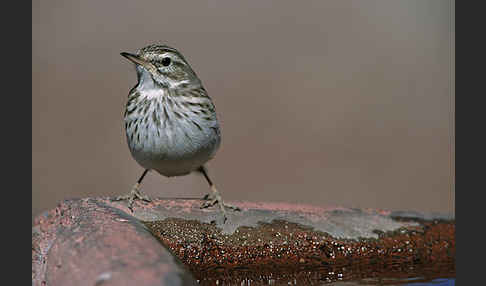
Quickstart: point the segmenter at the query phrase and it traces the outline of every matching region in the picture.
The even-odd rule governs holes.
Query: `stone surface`
[[[124,202],[113,202],[108,198],[66,200],[57,208],[37,218],[33,231],[33,285],[42,285],[43,280],[49,285],[192,285],[197,281],[202,285],[213,285],[217,282],[238,284],[250,282],[254,285],[267,284],[271,282],[286,283],[324,282],[348,280],[353,277],[364,277],[381,274],[401,278],[412,277],[407,275],[419,275],[433,278],[448,277],[455,272],[455,224],[453,215],[354,209],[335,207],[321,207],[283,203],[229,202],[241,208],[240,212],[228,211],[228,220],[224,225],[218,208],[200,209],[201,200],[179,199],[168,200],[156,199],[149,203],[136,201],[133,214]],[[423,265],[439,265],[425,271]]]
[[[397,279],[420,278],[424,281],[437,278],[455,277],[455,223],[450,221],[425,221],[413,219],[417,222],[392,231],[383,232],[377,229],[378,238],[354,239],[337,238],[325,233],[306,226],[279,220],[268,223],[261,223],[255,227],[240,227],[232,234],[224,234],[217,226],[193,220],[168,218],[160,221],[145,222],[155,235],[177,255],[189,268],[202,285],[214,285],[217,281],[224,285],[240,285],[248,282],[252,285],[266,285],[270,283],[300,285],[310,285],[342,280],[354,281],[361,278],[374,279],[373,285],[378,285],[382,282]]]
[[[125,285],[149,286],[156,285],[198,285],[193,277],[179,261],[151,235],[145,226],[132,216],[118,209],[105,204],[103,200],[89,199],[63,201],[57,208],[36,217],[32,231],[32,285],[38,286],[49,285],[87,285],[94,286]]]
[[[182,200],[155,200],[150,203],[136,201],[133,215],[143,221],[155,221],[170,218],[179,218],[189,220],[195,220],[206,223],[216,222],[224,234],[233,234],[238,227],[255,227],[260,223],[269,223],[275,220],[281,220],[304,225],[329,234],[335,237],[352,239],[363,238],[375,238],[379,237],[373,230],[390,231],[409,225],[416,225],[416,222],[399,222],[393,219],[390,211],[352,209],[339,207],[320,207],[300,204],[276,203],[230,202],[234,205],[240,207],[243,211],[227,211],[228,221],[223,225],[221,215],[217,208],[200,209],[201,200]],[[130,212],[124,203],[106,202],[111,205]]]
[[[213,210],[199,210],[200,201],[156,201],[142,205],[133,213],[142,220],[162,242],[170,248],[189,268],[201,285],[239,285],[243,284],[260,285],[274,284],[279,285],[318,285],[325,282],[348,281],[376,284],[389,283],[410,279],[419,282],[426,282],[434,279],[455,277],[455,223],[452,215],[411,212],[397,212],[340,208],[332,207],[326,208],[304,205],[281,203],[231,203],[241,208],[243,212],[231,212],[225,225],[210,222],[218,219],[218,213]]]

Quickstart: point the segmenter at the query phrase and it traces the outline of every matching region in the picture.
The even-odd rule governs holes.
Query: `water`
[[[438,286],[455,285],[455,265],[441,265],[446,268],[428,267],[416,268],[411,271],[406,271],[406,269],[395,268],[391,271],[390,268],[368,268],[358,269],[353,267],[334,271],[326,268],[311,271],[302,269],[298,271],[292,271],[289,269],[271,272],[246,269],[234,270],[220,269],[218,273],[211,270],[205,273],[198,272],[193,273],[197,278],[200,285],[245,285],[249,286],[260,285],[328,285],[343,286],[366,285],[408,285],[412,286],[433,285]]]
[[[436,286],[454,286],[455,284],[455,278],[438,278],[440,279],[435,279],[431,281],[427,282],[414,282],[405,284],[405,285],[416,286],[427,286],[431,285]]]

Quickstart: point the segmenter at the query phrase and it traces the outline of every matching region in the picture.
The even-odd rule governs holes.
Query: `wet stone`
[[[283,203],[227,202],[241,208],[242,212],[228,212],[228,221],[224,224],[218,221],[222,216],[217,208],[200,209],[201,200],[155,199],[151,202],[135,201],[133,214],[124,202],[114,202],[109,198],[89,198],[63,201],[58,207],[37,217],[32,230],[32,285],[175,285],[302,285],[323,284],[327,282],[381,284],[396,284],[400,281],[428,281],[438,278],[455,277],[455,222],[453,216],[334,207],[321,207]]]
[[[271,223],[262,223],[256,227],[240,227],[232,234],[224,234],[217,226],[192,220],[169,218],[159,221],[144,222],[154,235],[188,266],[200,284],[211,285],[217,281],[224,284],[239,284],[251,280],[253,285],[267,284],[270,279],[280,282],[291,283],[295,281],[300,286],[304,281],[313,282],[352,281],[377,278],[398,279],[425,277],[429,279],[449,277],[455,277],[455,223],[451,221],[432,222],[428,221],[420,221],[420,226],[404,227],[393,231],[381,232],[378,238],[344,239],[335,238],[326,233],[301,225],[284,221],[275,221]]]

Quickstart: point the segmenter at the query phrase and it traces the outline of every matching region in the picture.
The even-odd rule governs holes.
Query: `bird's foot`
[[[113,201],[117,201],[128,200],[128,207],[133,213],[133,204],[136,199],[141,200],[148,202],[151,202],[152,200],[151,198],[142,192],[139,188],[139,183],[137,183],[128,194],[121,196],[116,197]]]
[[[227,219],[226,212],[226,208],[230,209],[234,211],[241,211],[241,209],[235,206],[229,204],[225,204],[221,196],[214,186],[211,187],[213,193],[207,194],[202,199],[206,201],[199,207],[202,209],[211,207],[217,204],[218,204],[219,207],[223,215],[224,221],[223,223],[225,223]]]

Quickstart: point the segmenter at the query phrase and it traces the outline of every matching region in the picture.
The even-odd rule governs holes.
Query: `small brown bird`
[[[222,198],[208,174],[205,163],[213,158],[220,145],[221,139],[221,133],[214,105],[201,82],[186,60],[176,49],[163,45],[150,45],[141,49],[135,54],[124,52],[120,54],[135,64],[138,82],[129,92],[124,118],[127,142],[133,157],[145,170],[128,195],[118,197],[114,200],[128,200],[129,208],[132,209],[133,201],[137,199],[151,201],[151,199],[140,191],[140,184],[149,170],[154,170],[167,177],[188,175],[192,172],[199,172],[203,174],[209,184],[212,192],[202,198],[207,201],[202,204],[201,208],[206,208],[218,204],[226,222],[226,215],[225,208],[239,210],[238,208],[224,203]]]

